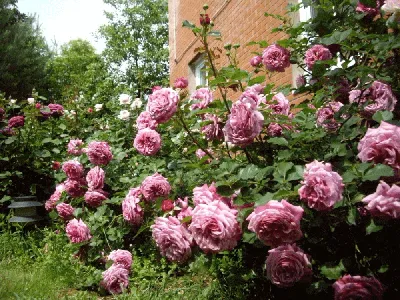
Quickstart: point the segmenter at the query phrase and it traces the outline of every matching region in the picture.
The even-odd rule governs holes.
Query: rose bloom
[[[72,155],[76,155],[77,156],[82,154],[83,152],[83,148],[82,150],[83,145],[83,141],[79,139],[71,139],[68,144],[67,147],[67,152]]]
[[[250,65],[254,67],[258,67],[262,62],[262,57],[260,56],[255,56],[253,57],[252,57],[250,61]]]
[[[46,202],[45,204],[45,208],[48,212],[49,211],[53,210],[56,206],[57,202],[61,199],[62,193],[65,189],[65,188],[64,184],[60,184],[56,186],[56,190],[54,192]]]
[[[305,85],[306,84],[306,80],[304,75],[298,75],[296,78],[296,87],[299,88]]]
[[[375,193],[368,195],[361,201],[365,204],[367,204],[366,208],[372,216],[393,218],[398,220],[400,217],[400,187],[394,184],[391,188],[385,181],[381,181],[378,186]]]
[[[93,168],[87,173],[86,180],[88,184],[89,189],[93,189],[91,190],[98,189],[102,189],[104,186],[105,173],[103,169],[97,166]]]
[[[161,210],[164,212],[168,212],[174,209],[174,201],[169,199],[165,199],[167,200],[163,200],[161,206]]]
[[[129,282],[129,271],[119,265],[113,265],[101,274],[103,279],[101,283],[101,284],[106,290],[112,294],[119,294],[123,292],[128,286]]]
[[[312,46],[311,48],[306,51],[304,61],[310,71],[312,69],[316,61],[328,60],[332,58],[332,55],[328,48],[322,45],[317,44],[317,45]]]
[[[91,190],[87,191],[84,195],[84,199],[87,204],[92,207],[97,207],[102,205],[103,201],[105,201],[107,198],[107,193],[100,189],[96,190]]]
[[[282,135],[283,128],[282,130],[282,128],[279,124],[275,123],[270,123],[267,129],[267,135],[273,137],[278,137]]]
[[[176,79],[174,83],[174,87],[176,88],[183,89],[187,87],[188,85],[188,80],[184,77],[180,77]]]
[[[283,93],[279,93],[275,95],[274,95],[270,103],[268,103],[268,108],[273,110],[273,113],[276,114],[285,115],[289,115],[290,105],[289,101],[288,100],[284,95]]]
[[[95,165],[106,165],[112,160],[113,156],[110,147],[107,142],[92,141],[89,144],[86,152],[88,156],[90,162]]]
[[[152,89],[152,93],[153,93],[158,90],[161,90],[163,88],[160,86],[153,86]]]
[[[177,219],[181,221],[187,217],[191,217],[192,216],[193,208],[189,206],[188,201],[188,197],[184,197],[184,199],[178,198],[175,202],[175,211],[177,214]],[[189,223],[185,223],[182,225],[186,225]]]
[[[95,111],[101,111],[103,107],[103,104],[95,104],[94,109],[95,107]]]
[[[167,218],[159,217],[155,219],[155,223],[151,226],[153,239],[154,239],[156,243],[158,248],[160,249],[161,255],[166,257],[170,261],[174,262],[181,263],[185,262],[191,255],[191,246],[193,242],[193,239],[190,233],[186,227],[182,225],[180,221],[175,217],[169,217]]]
[[[262,61],[265,66],[269,71],[284,72],[284,69],[290,66],[290,52],[286,49],[276,44],[273,44],[264,49],[262,56]]]
[[[52,169],[54,170],[58,170],[62,167],[61,166],[60,162],[56,161],[52,161]]]
[[[152,201],[159,197],[167,197],[171,190],[171,187],[167,179],[161,175],[157,173],[154,174],[145,178],[142,183],[140,188],[145,200],[150,201]]]
[[[0,133],[6,136],[10,136],[15,135],[17,134],[16,130],[7,126],[0,130]]]
[[[204,157],[206,156],[208,157],[207,153],[201,149],[197,149],[195,153],[197,158],[200,160]],[[205,163],[211,163],[211,158],[208,158],[208,159],[203,162]],[[211,150],[210,148],[206,150],[212,155],[213,153],[212,149]]]
[[[254,138],[260,134],[264,122],[264,118],[262,114],[253,107],[252,107],[251,103],[246,103],[239,101],[234,103],[231,109],[231,113],[228,118],[227,122],[224,128],[224,131],[226,140],[232,143],[243,147],[253,142]]]
[[[204,134],[206,139],[209,140],[221,140],[223,137],[222,125],[221,121],[218,117],[217,115],[206,113],[204,116],[203,120],[206,121],[211,121],[211,123],[206,125],[201,128],[201,132]]]
[[[328,130],[333,131],[337,129],[340,125],[335,118],[335,113],[338,112],[343,105],[341,102],[330,102],[325,105],[325,106],[318,109],[316,113],[317,120],[316,122],[318,125],[323,127]]]
[[[47,106],[50,110],[50,112],[53,117],[58,117],[64,114],[64,107],[62,105],[58,104],[50,104]]]
[[[130,106],[130,107],[132,110],[141,108],[142,106],[142,102],[140,98],[135,98],[135,99]]]
[[[359,1],[358,2],[356,9],[357,12],[365,13],[371,17],[373,17],[379,14],[380,13],[380,9],[384,3],[384,0],[376,0],[376,6],[374,7],[370,7],[364,4]]]
[[[146,111],[142,111],[136,120],[136,122],[138,130],[143,130],[141,129],[149,128],[154,130],[156,129],[158,125],[157,121],[153,120],[151,117],[150,113]]]
[[[86,224],[80,219],[79,220],[75,219],[71,219],[73,220],[69,221],[66,227],[66,233],[71,243],[81,243],[90,240],[92,236],[91,237],[90,231]]]
[[[24,126],[24,116],[13,116],[15,117],[11,117],[8,121],[8,127],[11,128],[16,128]]]
[[[271,282],[279,287],[291,287],[297,282],[309,279],[312,275],[311,263],[309,257],[299,247],[294,244],[286,244],[270,250],[266,262],[266,273],[267,277]]]
[[[265,86],[264,86],[260,84],[254,84],[254,85],[247,87],[245,91],[254,92],[252,93],[260,94],[264,94],[264,92]]]
[[[0,121],[3,120],[4,117],[6,113],[3,107],[2,109],[0,106]]]
[[[150,113],[151,117],[159,123],[164,123],[168,121],[175,113],[177,109],[177,105],[179,101],[179,97],[176,91],[170,88],[163,88],[154,91],[149,97],[147,105],[146,110]]]
[[[108,259],[113,261],[113,265],[118,266],[124,268],[129,271],[130,271],[132,263],[132,255],[129,251],[125,250],[123,250],[117,249],[119,250],[115,250],[111,251],[109,255],[108,254]]]
[[[372,162],[386,164],[398,170],[400,169],[400,127],[383,121],[378,128],[369,128],[364,137],[360,141],[358,145],[358,158],[363,162]]]
[[[116,116],[120,119],[125,121],[129,119],[130,115],[130,112],[127,110],[121,110],[118,116]]]
[[[236,194],[234,194],[230,197],[224,197],[218,194],[216,189],[215,182],[211,182],[213,183],[209,186],[206,184],[202,185],[204,186],[197,187],[193,189],[193,201],[195,205],[204,204],[208,204],[214,201],[222,201],[231,208],[233,200],[236,196]]]
[[[295,242],[303,236],[300,226],[300,222],[304,211],[300,206],[295,206],[284,200],[280,202],[271,199],[267,204],[256,207],[254,211],[249,215],[247,219],[249,222],[248,229],[256,233],[258,238],[264,243],[269,246],[276,247],[282,244]]]
[[[256,104],[255,107],[256,107],[262,103],[266,103],[266,101],[265,96],[259,93],[252,89],[246,89],[242,94],[239,99],[239,101],[246,103],[252,101]]]
[[[119,97],[120,106],[121,105],[129,105],[131,101],[131,97],[129,95],[125,94],[121,94]]]
[[[160,149],[161,147],[161,138],[160,134],[156,131],[149,128],[144,128],[146,129],[139,130],[134,140],[134,141],[133,145],[138,152],[144,155],[149,156],[155,155]]]
[[[191,106],[191,110],[199,109],[203,109],[207,108],[209,104],[213,101],[213,95],[210,89],[206,88],[201,88],[192,93],[191,97],[191,101],[192,101],[196,102]]]
[[[31,105],[35,103],[35,99],[33,98],[27,98],[27,100],[28,104],[32,104]]]
[[[61,203],[57,205],[56,208],[58,214],[62,219],[67,220],[73,217],[74,210],[76,210],[69,204],[65,203]]]
[[[137,226],[141,224],[143,220],[144,212],[139,203],[140,202],[140,198],[141,192],[140,188],[132,188],[128,193],[122,203],[122,211],[124,220],[125,220],[129,223],[134,226]]]
[[[71,160],[64,162],[62,166],[62,169],[65,173],[69,179],[78,180],[83,176],[84,171],[83,167],[78,161],[74,160]]]
[[[332,166],[328,163],[325,164],[316,160],[309,164],[306,164],[306,168],[303,175],[304,181],[301,182],[302,186],[298,191],[302,201],[306,202],[309,207],[319,211],[330,210],[335,204],[341,200],[344,187],[341,176],[336,172],[332,171]]]
[[[397,12],[395,11],[400,11],[400,1],[398,0],[386,0],[381,8],[384,12],[388,14],[393,13]]]
[[[334,300],[358,299],[373,300],[378,300],[383,299],[383,295],[384,289],[381,283],[377,279],[373,277],[357,276],[345,275],[336,281],[332,286],[334,290]]]
[[[378,111],[388,110],[389,111],[393,111],[397,102],[397,99],[394,94],[390,86],[386,84],[379,81],[374,81],[368,89],[364,90],[354,90],[350,91],[349,96],[349,103],[357,103],[361,106],[363,106],[363,109],[367,116],[371,116]]]
[[[72,179],[68,179],[64,182],[65,190],[70,197],[75,198],[80,197],[84,195],[86,191],[86,182],[84,178],[79,178],[78,180]]]

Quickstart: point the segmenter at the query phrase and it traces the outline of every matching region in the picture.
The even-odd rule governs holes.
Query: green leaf
[[[276,171],[284,178],[285,178],[287,173],[294,165],[292,162],[281,162],[276,165]]]
[[[18,139],[17,138],[16,136],[11,136],[13,137],[9,137],[5,140],[5,144],[11,144]]]
[[[356,225],[357,209],[355,207],[351,207],[348,212],[347,221],[348,223],[352,225]]]
[[[393,169],[389,166],[381,164],[380,164],[375,165],[371,170],[370,168],[362,178],[362,181],[374,181],[379,179],[380,177],[385,176],[393,176],[394,174]]]
[[[182,27],[193,28],[197,27],[192,23],[187,20],[184,20],[182,23]]]
[[[208,32],[208,35],[211,36],[217,37],[221,37],[221,32],[219,31],[212,31]]]
[[[323,276],[330,280],[335,280],[341,277],[342,273],[346,271],[346,270],[341,260],[340,262],[337,266],[331,267],[329,267],[325,265],[320,268],[320,271]]]
[[[380,273],[386,273],[389,269],[389,265],[382,265],[378,271]]]
[[[256,235],[254,232],[245,232],[242,237],[243,241],[243,242],[247,243],[252,244],[257,240]]]
[[[267,193],[263,196],[258,199],[255,203],[255,206],[265,205],[267,202],[274,199],[274,193],[269,193],[269,192]]]
[[[390,111],[378,111],[373,115],[372,119],[379,123],[382,121],[389,121],[393,119],[393,113]]]
[[[256,165],[252,164],[249,164],[244,168],[239,171],[238,175],[239,179],[248,180],[256,177],[259,171],[259,169]]]
[[[375,224],[373,219],[372,218],[370,223],[366,228],[366,234],[368,235],[372,233],[377,232],[383,229],[383,226],[377,225]]]
[[[264,75],[260,76],[259,76],[252,78],[253,79],[249,80],[248,85],[249,86],[256,84],[258,84],[262,83],[266,80],[266,76]]]
[[[304,166],[299,165],[295,165],[293,171],[289,173],[288,177],[287,175],[287,180],[290,181],[299,180],[303,178],[304,168]]]
[[[68,127],[66,125],[61,123],[62,124],[59,124],[58,128],[61,128],[59,129],[64,130]]]
[[[285,138],[281,137],[274,137],[269,139],[268,138],[268,142],[272,144],[284,146],[288,146],[288,142]]]

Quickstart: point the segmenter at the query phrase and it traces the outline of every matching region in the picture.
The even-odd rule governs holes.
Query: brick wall
[[[215,25],[215,30],[219,30],[222,34],[222,41],[211,40],[210,47],[219,47],[223,51],[221,57],[217,62],[222,66],[226,65],[225,51],[222,46],[226,43],[239,43],[241,46],[238,50],[239,67],[251,72],[254,68],[250,66],[249,59],[255,55],[250,52],[261,51],[258,45],[249,46],[245,46],[248,42],[253,41],[265,40],[271,44],[284,37],[282,33],[271,33],[271,29],[280,25],[279,21],[272,18],[263,16],[265,12],[284,15],[289,0],[277,0],[273,1],[257,0],[210,0],[206,3],[209,5],[208,13]],[[171,84],[178,77],[184,76],[189,78],[191,75],[189,65],[196,56],[194,49],[200,46],[200,42],[196,40],[190,29],[182,27],[182,21],[188,20],[199,25],[199,15],[202,11],[203,2],[196,0],[169,0],[169,23],[170,67],[170,72]],[[271,81],[278,85],[287,84],[292,84],[292,68],[287,68],[285,73],[275,73],[271,79]]]

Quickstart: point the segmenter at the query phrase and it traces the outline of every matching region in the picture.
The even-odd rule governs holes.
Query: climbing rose
[[[140,188],[132,188],[128,193],[122,203],[122,208],[123,218],[129,223],[134,226],[137,226],[141,224],[143,220],[144,212],[139,203],[140,202],[140,198],[141,192]]]
[[[71,160],[64,162],[62,166],[62,169],[65,173],[69,179],[79,180],[83,175],[84,171],[83,167],[78,161],[74,160]]]
[[[336,203],[341,200],[344,187],[341,176],[336,172],[332,171],[332,167],[330,163],[324,163],[316,161],[316,160],[309,164],[306,164],[306,168],[303,175],[304,181],[301,182],[303,186],[298,190],[301,200],[305,201],[309,207],[319,211],[330,210],[334,205]]]
[[[113,265],[121,267],[129,271],[130,271],[132,263],[132,255],[129,251],[125,250],[123,250],[117,249],[119,250],[115,250],[111,251],[109,255],[108,254],[108,259],[113,261]]]
[[[72,179],[67,179],[64,183],[65,189],[68,195],[74,198],[80,197],[84,195],[86,190],[86,182],[84,178],[79,178],[78,180]]]
[[[100,189],[96,190],[92,190],[88,191],[84,194],[84,199],[87,204],[92,207],[97,207],[101,205],[107,198],[107,193]]]
[[[127,94],[120,94],[119,99],[120,105],[129,105],[131,101],[131,97]]]
[[[383,121],[378,128],[369,128],[364,137],[360,141],[358,145],[358,152],[359,150],[358,158],[363,162],[369,162],[382,163],[390,166],[396,169],[400,170],[400,127]]]
[[[151,117],[159,123],[165,123],[173,116],[177,109],[177,105],[179,101],[179,97],[176,91],[170,88],[160,88],[162,89],[155,90],[149,97],[146,110],[150,113]]]
[[[249,88],[244,91],[238,100],[244,103],[247,103],[252,101],[256,104],[255,107],[256,107],[262,103],[266,103],[266,101],[265,96],[259,93],[254,89]]]
[[[16,128],[24,126],[24,116],[13,116],[15,117],[11,117],[8,121],[8,127],[11,128]]]
[[[107,142],[92,141],[88,146],[86,152],[91,163],[95,165],[106,165],[112,160],[113,156],[110,147]]]
[[[97,189],[101,189],[104,187],[104,183],[105,173],[103,169],[97,166],[93,168],[87,173],[86,180],[88,184],[89,189],[93,189],[91,190]]]
[[[204,204],[208,204],[214,201],[222,201],[231,208],[232,203],[233,199],[237,196],[235,194],[230,197],[223,197],[217,193],[217,188],[216,190],[215,182],[214,182],[209,186],[206,184],[202,185],[204,186],[197,187],[193,189],[193,201],[195,205]]]
[[[377,279],[373,277],[357,276],[345,275],[339,279],[333,284],[334,294],[334,300],[340,300],[353,299],[378,300],[383,299],[383,294],[384,290],[382,285]]]
[[[211,121],[211,123],[206,125],[201,128],[201,132],[204,134],[206,139],[209,140],[220,140],[224,137],[223,133],[222,128],[223,125],[217,115],[206,113],[204,116],[204,121]]]
[[[71,139],[68,144],[67,147],[67,152],[72,155],[76,155],[77,156],[82,154],[83,153],[83,149],[82,148],[83,144],[82,140],[78,139]]]
[[[249,222],[248,229],[256,233],[258,238],[268,246],[276,247],[282,244],[295,242],[302,237],[302,232],[300,227],[300,223],[304,210],[299,206],[295,206],[284,200],[280,202],[271,199],[267,204],[256,207],[254,211],[249,215],[247,219]]]
[[[312,69],[316,61],[324,60],[328,60],[332,58],[332,55],[328,48],[327,48],[322,45],[317,45],[319,44],[312,46],[311,48],[306,51],[304,61],[310,71]]]
[[[57,202],[61,199],[62,193],[65,189],[65,188],[64,184],[60,184],[56,186],[56,190],[54,192],[50,197],[45,203],[45,208],[48,212],[49,211],[53,210],[56,206]]]
[[[102,277],[103,279],[101,283],[101,284],[106,290],[112,294],[119,294],[123,292],[128,286],[129,282],[129,271],[126,269],[118,265],[112,265],[111,267],[102,273]]]
[[[269,71],[284,72],[284,69],[290,66],[290,52],[286,49],[276,44],[273,44],[264,49],[262,56],[262,61],[265,66]]]
[[[264,92],[265,86],[264,86],[260,84],[254,84],[254,85],[247,87],[245,91],[254,92],[252,93],[260,94],[264,94]]]
[[[236,145],[245,146],[252,143],[255,137],[259,135],[262,129],[264,121],[263,115],[252,106],[252,103],[239,101],[233,104],[231,111],[224,129],[226,140]]]
[[[262,57],[260,56],[255,56],[251,58],[250,63],[251,66],[255,67],[259,66],[262,62]]]
[[[141,185],[141,191],[146,201],[152,201],[159,197],[167,197],[171,190],[171,187],[167,179],[161,175],[157,173],[153,174],[153,175],[146,177],[143,181]]]
[[[213,101],[213,95],[210,89],[206,88],[201,88],[193,92],[191,96],[191,100],[195,102],[191,107],[192,110],[198,109],[202,109],[207,108],[209,104]]]
[[[312,274],[311,264],[308,256],[295,244],[286,244],[270,250],[266,262],[266,274],[268,279],[274,284],[280,287],[290,287],[300,281],[310,278]]]
[[[84,242],[90,240],[92,236],[91,237],[90,231],[86,224],[80,219],[78,220],[74,218],[70,221],[68,223],[66,227],[66,233],[69,239],[72,243],[79,243]]]
[[[317,124],[329,130],[333,131],[337,129],[340,125],[334,116],[336,112],[338,112],[343,105],[341,102],[330,102],[325,105],[325,106],[318,109],[316,113],[317,120]]]
[[[377,187],[376,192],[365,197],[362,201],[365,204],[367,204],[366,208],[372,216],[387,217],[396,219],[400,219],[400,187],[394,184],[390,187],[385,181],[381,181]]]
[[[363,106],[363,109],[367,116],[371,116],[378,111],[388,110],[389,111],[393,111],[395,106],[397,102],[397,99],[393,93],[391,86],[386,84],[379,81],[374,81],[370,87],[365,90],[354,90],[350,91],[349,96],[349,103],[357,103],[361,106]]]
[[[128,120],[130,116],[130,112],[127,110],[121,110],[119,113],[119,115],[117,117],[122,120],[124,121]]]
[[[156,154],[160,149],[161,147],[161,139],[160,134],[156,131],[149,128],[144,128],[146,129],[139,130],[139,131],[136,136],[133,144],[136,150],[140,153],[147,156],[151,156]]]
[[[157,121],[153,120],[151,117],[150,113],[146,111],[142,111],[136,120],[136,122],[138,130],[141,130],[146,128],[153,129],[153,130],[156,129],[158,124]]]
[[[193,238],[187,228],[181,224],[179,220],[175,217],[169,217],[167,218],[159,217],[155,219],[155,223],[151,226],[153,239],[156,241],[157,246],[160,250],[162,256],[164,256],[169,260],[175,262],[182,263],[186,261],[191,255],[191,246],[193,242]]]
[[[61,203],[56,206],[56,208],[57,212],[62,219],[66,220],[72,217],[74,212],[74,208],[69,204],[65,203]]]
[[[214,201],[207,204],[197,204],[192,213],[192,222],[188,229],[192,234],[195,241],[200,248],[206,253],[216,253],[227,250],[231,250],[236,246],[238,241],[241,237],[241,228],[236,218],[238,211],[230,208],[222,201]]]
[[[50,112],[53,117],[57,117],[63,115],[64,111],[64,107],[62,105],[58,104],[50,104],[47,106],[50,110]]]
[[[289,101],[288,100],[284,95],[283,93],[279,93],[275,95],[274,95],[271,101],[267,105],[269,109],[272,109],[274,114],[287,115],[289,115],[290,105]]]
[[[56,161],[52,161],[52,169],[54,170],[58,170],[62,167],[61,166],[60,162]]]
[[[176,79],[174,83],[174,87],[176,88],[183,89],[187,87],[188,85],[188,80],[184,77],[180,77]]]

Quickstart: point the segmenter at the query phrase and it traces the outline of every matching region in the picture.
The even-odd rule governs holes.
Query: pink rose
[[[200,160],[208,154],[201,149],[197,149],[195,153],[197,158]],[[204,163],[211,163],[211,158],[210,158],[206,160],[205,159]],[[212,156],[213,152],[210,148],[206,150],[208,151]]]
[[[142,208],[139,203],[140,201],[141,192],[140,188],[132,188],[128,193],[122,203],[122,211],[124,220],[125,220],[129,223],[134,226],[138,226],[143,222],[144,212]]]
[[[315,160],[311,164],[306,164],[306,168],[303,176],[302,187],[298,190],[301,200],[305,201],[309,207],[319,211],[330,210],[334,205],[342,199],[342,195],[344,188],[344,184],[342,183],[342,179],[340,175],[332,170],[331,164],[328,163],[324,164]]]
[[[247,89],[247,90],[243,92],[239,99],[240,102],[246,103],[252,101],[257,105],[253,106],[256,107],[262,103],[266,103],[266,101],[265,96],[259,93],[252,89]]]
[[[108,259],[113,261],[113,265],[121,267],[129,271],[130,271],[132,263],[132,255],[130,252],[126,250],[122,250],[118,249],[119,250],[115,250],[111,251],[109,255],[108,254]]]
[[[290,52],[286,49],[276,44],[273,44],[264,49],[262,56],[263,63],[267,69],[268,70],[272,72],[274,71],[279,72],[284,72],[284,69],[290,66]]]
[[[383,2],[385,3],[384,4],[381,8],[384,12],[388,14],[392,13],[396,13],[396,12],[400,11],[400,1],[398,0],[387,0]]]
[[[50,112],[53,117],[57,117],[63,115],[64,111],[64,107],[62,105],[58,104],[50,104],[47,106],[50,110]]]
[[[138,130],[141,130],[146,128],[153,129],[153,130],[157,128],[158,124],[157,121],[153,120],[151,117],[150,113],[146,111],[142,112],[141,112],[136,121],[137,126]]]
[[[60,217],[65,220],[69,219],[73,217],[74,210],[76,210],[69,204],[65,203],[61,203],[56,206],[56,208],[57,212]]]
[[[336,112],[338,112],[343,105],[342,103],[338,102],[329,102],[323,107],[318,109],[316,113],[317,120],[317,124],[329,130],[333,131],[337,129],[340,125],[337,121],[334,116]]]
[[[68,144],[67,147],[67,152],[72,155],[76,155],[77,156],[82,154],[83,152],[83,144],[82,140],[78,139],[71,139]]]
[[[382,285],[376,278],[372,277],[356,276],[346,275],[334,282],[333,286],[335,294],[334,297],[335,300],[358,299],[371,299],[378,300],[383,299],[383,294],[384,290]]]
[[[195,241],[200,248],[206,253],[216,253],[227,250],[232,250],[237,244],[241,237],[241,228],[239,223],[236,219],[238,212],[237,210],[229,208],[223,201],[214,201],[207,204],[197,204],[192,213],[192,222],[188,229],[192,234]]]
[[[201,128],[201,131],[205,136],[207,140],[220,140],[224,137],[223,133],[222,128],[223,125],[217,115],[206,113],[203,120],[206,121],[211,121],[209,122],[211,123],[206,125]]]
[[[378,111],[388,110],[389,111],[393,111],[395,106],[397,102],[397,99],[393,93],[390,85],[388,85],[379,81],[374,81],[370,87],[364,90],[354,90],[350,91],[349,96],[349,103],[357,103],[363,107],[364,112],[367,116],[371,116]]]
[[[188,80],[184,77],[180,77],[176,79],[174,83],[174,87],[176,88],[183,89],[187,87],[188,85]]]
[[[174,209],[174,201],[169,199],[165,199],[167,200],[163,200],[161,206],[161,210],[164,212],[168,212]]]
[[[177,216],[178,220],[182,221],[184,219],[192,216],[193,208],[189,206],[188,201],[188,197],[184,197],[184,199],[178,198],[175,202],[175,212],[177,212]],[[187,223],[184,223],[184,225],[187,225]]]
[[[49,211],[53,210],[56,206],[57,202],[61,199],[62,193],[64,190],[65,192],[65,188],[64,184],[60,184],[56,186],[56,190],[54,192],[46,202],[45,204],[45,208],[48,212]]]
[[[223,197],[217,193],[217,188],[216,190],[215,182],[214,182],[209,186],[206,184],[200,187],[197,187],[193,189],[193,201],[195,205],[204,204],[208,204],[214,201],[223,201],[227,206],[231,207],[233,203],[233,199],[237,196],[235,194],[230,197]]]
[[[78,220],[74,218],[70,221],[68,223],[66,227],[66,233],[71,243],[81,243],[90,240],[92,236],[91,237],[90,231],[86,224],[80,219]]]
[[[231,113],[228,118],[227,122],[224,128],[225,137],[228,141],[232,143],[243,147],[253,142],[254,138],[260,134],[264,122],[264,118],[262,114],[258,111],[255,108],[250,102],[245,102],[239,101],[234,103],[231,109]]]
[[[298,75],[296,78],[296,87],[299,88],[305,85],[306,84],[306,80],[304,75]]]
[[[282,128],[279,124],[275,123],[270,123],[267,129],[267,132],[268,136],[274,137],[278,137],[282,135]]]
[[[177,105],[179,101],[179,97],[177,93],[173,89],[169,88],[161,88],[163,89],[156,90],[150,95],[148,101],[146,110],[150,113],[151,117],[159,123],[165,123],[173,116],[177,109]]]
[[[258,67],[262,62],[262,57],[260,56],[255,56],[253,57],[252,57],[250,61],[250,65],[254,67]]]
[[[69,179],[78,180],[83,176],[84,171],[83,167],[78,161],[74,160],[71,160],[64,162],[62,166],[62,169],[65,173]]]
[[[171,190],[171,187],[167,179],[161,175],[157,173],[153,175],[149,176],[144,179],[142,183],[140,188],[145,200],[150,201],[152,201],[159,197],[167,197]]]
[[[156,131],[149,128],[144,128],[146,129],[139,130],[139,131],[136,136],[133,144],[136,150],[140,153],[147,156],[151,156],[156,154],[160,149],[161,147],[161,139],[160,134]]]
[[[360,141],[358,145],[358,152],[359,150],[358,158],[363,162],[369,162],[382,163],[390,166],[398,170],[400,169],[400,127],[383,121],[378,128],[369,128],[364,137]]]
[[[363,203],[367,204],[366,208],[372,216],[383,217],[387,217],[396,219],[400,219],[400,187],[394,184],[391,188],[385,181],[381,181],[378,186],[375,193],[369,195],[365,197],[362,201]]]
[[[80,197],[84,195],[86,190],[86,182],[84,178],[79,178],[78,180],[72,179],[67,179],[64,183],[65,189],[68,195],[74,198]]]
[[[91,190],[87,191],[84,195],[84,199],[87,204],[92,207],[97,207],[101,205],[107,198],[107,194],[103,191],[99,189],[100,190]]]
[[[268,108],[273,110],[273,113],[276,114],[285,115],[289,115],[290,108],[290,104],[288,100],[284,95],[283,93],[279,93],[275,95],[274,95],[271,101],[271,102],[268,103]]]
[[[129,282],[129,271],[126,269],[118,265],[112,265],[111,267],[102,273],[102,277],[103,279],[101,283],[101,284],[106,290],[112,294],[119,294],[123,292],[128,286]]]
[[[332,55],[328,48],[322,45],[315,45],[313,46],[305,52],[305,57],[304,61],[310,71],[312,69],[316,61],[328,60],[332,58]]]
[[[267,204],[256,207],[254,211],[248,216],[247,221],[249,221],[248,229],[256,233],[258,238],[264,243],[269,246],[276,247],[282,244],[295,242],[303,236],[300,226],[300,222],[304,211],[300,206],[295,206],[284,200],[280,202],[271,199]]]
[[[106,165],[112,160],[113,156],[110,147],[107,142],[91,141],[93,142],[90,142],[87,148],[86,152],[91,163],[95,165]]]
[[[213,95],[209,88],[201,88],[193,92],[191,96],[191,100],[195,102],[192,106],[191,104],[191,110],[199,109],[203,109],[207,108],[209,104],[213,101]]]
[[[271,282],[279,287],[291,287],[297,282],[309,279],[312,275],[311,263],[309,257],[299,247],[294,244],[293,245],[287,244],[288,245],[283,245],[273,249],[269,250],[269,254],[266,261],[266,273],[267,277]]]
[[[163,218],[163,217],[156,218],[155,223],[151,226],[153,239],[156,241],[157,246],[160,250],[162,256],[164,256],[169,260],[175,262],[182,263],[186,261],[191,255],[191,246],[193,242],[193,239],[190,233],[186,227],[182,225],[178,219],[174,217]]]
[[[104,185],[105,173],[103,169],[97,166],[93,168],[87,173],[86,180],[88,184],[89,189],[93,190],[98,189],[103,189]]]
[[[264,86],[260,84],[255,84],[251,86],[248,86],[245,91],[254,92],[252,93],[260,94],[264,94],[264,92],[265,86]]]
[[[16,128],[24,126],[24,116],[13,116],[15,117],[11,117],[8,121],[8,127],[11,128]]]
[[[366,13],[368,16],[373,17],[374,17],[380,13],[380,9],[383,5],[384,4],[384,0],[376,0],[376,6],[374,7],[370,7],[364,4],[359,1],[358,2],[356,9],[357,12]]]

